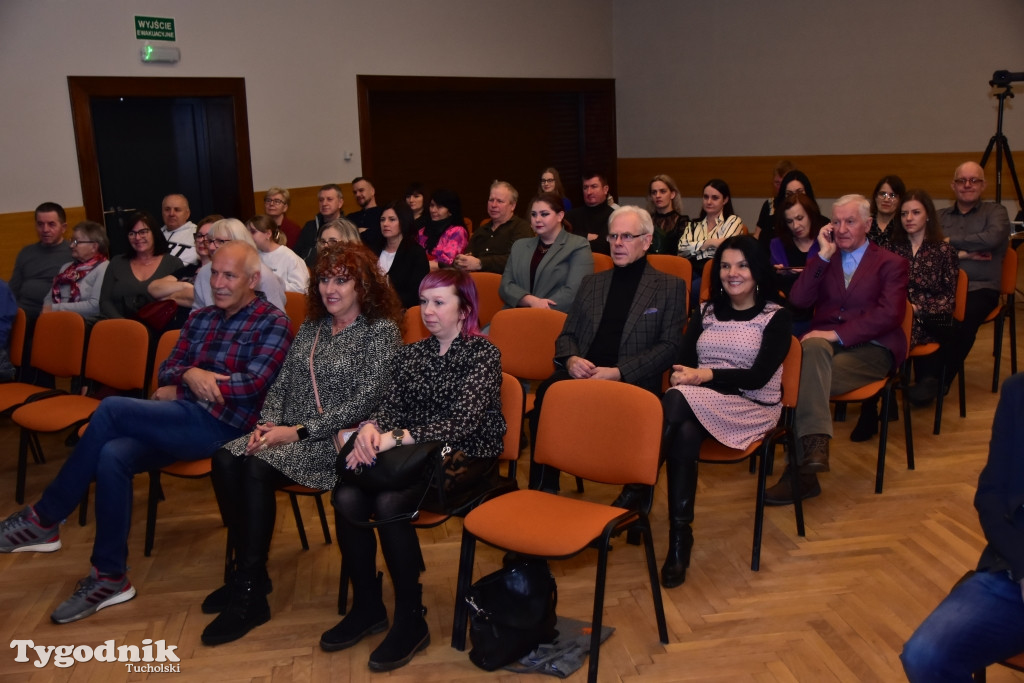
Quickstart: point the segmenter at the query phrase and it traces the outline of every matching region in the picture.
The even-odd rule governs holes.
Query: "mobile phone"
[[[830,228],[827,232],[826,234],[826,238],[828,242],[833,243],[835,242],[834,235],[834,228]]]

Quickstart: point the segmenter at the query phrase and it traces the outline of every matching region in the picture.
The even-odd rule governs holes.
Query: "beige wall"
[[[318,186],[329,181],[347,181],[360,173],[355,74],[522,77],[610,77],[612,71],[611,0],[517,0],[514,4],[489,0],[298,0],[291,2],[259,0],[1,0],[0,5],[0,82],[4,104],[0,109],[0,213],[26,211],[45,199],[76,207],[82,204],[66,79],[68,75],[116,76],[245,77],[255,188]],[[177,65],[141,65],[132,21],[135,15],[174,17],[182,59]],[[345,149],[355,154],[347,163],[343,158]]]

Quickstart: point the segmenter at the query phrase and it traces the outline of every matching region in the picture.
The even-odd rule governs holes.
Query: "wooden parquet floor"
[[[641,549],[617,541],[610,558],[604,623],[617,629],[601,650],[601,681],[851,682],[904,680],[898,657],[904,640],[966,570],[973,567],[984,543],[972,502],[978,474],[985,460],[996,395],[990,393],[992,330],[984,327],[968,364],[968,416],[959,419],[955,392],[948,402],[941,436],[931,435],[932,409],[914,411],[917,469],[907,471],[901,422],[891,425],[884,494],[873,494],[876,439],[858,445],[847,440],[858,410],[852,406],[847,423],[837,425],[830,473],[821,476],[823,495],[805,503],[807,538],[797,537],[791,507],[767,509],[761,571],[749,571],[755,478],[742,466],[702,465],[692,565],[684,586],[664,592],[671,644],[663,646],[658,641]],[[147,638],[176,645],[181,667],[174,681],[429,681],[528,680],[506,672],[485,673],[449,645],[461,527],[459,520],[420,533],[427,570],[423,579],[432,643],[407,666],[392,673],[371,676],[365,661],[382,636],[373,636],[349,650],[328,655],[316,646],[321,632],[334,625],[340,557],[336,544],[324,545],[311,499],[301,500],[312,549],[302,552],[286,497],[278,498],[278,525],[271,552],[272,620],[236,643],[208,649],[198,639],[210,617],[199,612],[202,598],[221,583],[224,540],[209,481],[165,478],[166,501],[161,504],[154,553],[147,559],[142,552],[148,477],[137,477],[129,573],[139,593],[135,599],[73,624],[54,626],[48,616],[88,570],[94,526],[69,520],[62,529],[64,548],[57,553],[0,555],[0,634],[4,643],[30,638],[38,645],[140,644]],[[169,675],[127,672],[121,663],[86,662],[67,668],[16,662],[13,648],[0,656],[0,681],[117,681]],[[560,615],[590,619],[595,552],[589,551],[571,560],[551,564],[558,582]],[[6,454],[0,463],[1,516],[14,511],[13,488],[17,434],[8,422],[0,426],[0,442]],[[35,500],[66,455],[62,436],[43,439],[49,462],[29,465],[28,496]],[[653,516],[659,567],[666,543],[665,490],[661,482]],[[499,568],[500,552],[479,546],[475,578]],[[989,681],[1024,680],[1020,674],[992,666]],[[616,494],[613,488],[590,484],[587,494],[608,501]],[[385,600],[391,606],[391,586],[385,581]],[[585,667],[570,680],[585,680]]]

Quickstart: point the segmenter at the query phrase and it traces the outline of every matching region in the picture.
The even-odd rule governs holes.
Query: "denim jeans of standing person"
[[[45,526],[59,522],[69,516],[81,501],[92,481],[96,482],[95,496],[96,534],[91,561],[100,573],[114,576],[126,573],[127,543],[131,520],[134,475],[165,466],[179,460],[194,460],[210,456],[221,445],[241,435],[242,431],[213,417],[199,404],[186,400],[162,401],[117,397],[104,399],[93,415],[83,437],[34,508]]]
[[[1024,602],[1021,585],[1010,578],[1005,571],[991,572],[978,571],[958,585],[921,624],[904,647],[901,658],[909,683],[948,683],[973,681],[972,672],[1024,652]]]

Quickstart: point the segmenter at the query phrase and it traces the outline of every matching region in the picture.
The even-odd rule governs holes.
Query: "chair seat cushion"
[[[867,400],[875,396],[884,389],[889,379],[884,379],[870,383],[846,393],[831,396],[830,401],[846,401],[851,402]]]
[[[0,384],[0,412],[5,411],[11,408],[22,404],[34,395],[52,392],[53,390],[31,384],[21,383],[14,383]]]
[[[12,420],[21,427],[34,431],[44,433],[62,430],[78,422],[89,419],[98,406],[100,401],[94,398],[77,395],[66,394],[26,404],[18,408],[12,415]]]
[[[554,558],[571,556],[582,550],[592,541],[600,536],[608,523],[620,517],[625,521],[635,518],[635,514],[621,508],[530,490],[521,490],[511,492],[488,501],[473,510],[465,517],[464,528],[482,540],[505,549],[526,554]]]
[[[194,460],[180,460],[161,468],[161,472],[175,476],[187,478],[198,478],[210,474],[212,467],[212,462],[210,457]]]
[[[706,462],[722,462],[720,463],[740,462],[747,459],[761,447],[762,440],[758,440],[754,442],[744,450],[739,450],[730,448],[710,438],[702,441],[698,460]]]

